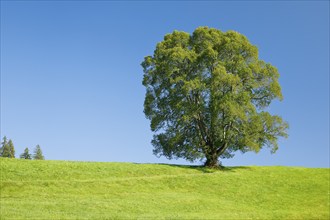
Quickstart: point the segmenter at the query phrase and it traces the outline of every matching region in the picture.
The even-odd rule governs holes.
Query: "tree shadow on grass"
[[[155,164],[158,165],[173,167],[184,169],[190,169],[199,171],[203,173],[207,173],[224,172],[235,172],[241,170],[251,170],[251,168],[249,167],[244,166],[226,167],[223,166],[218,168],[209,168],[204,166],[198,165],[184,165],[172,164],[160,163]]]

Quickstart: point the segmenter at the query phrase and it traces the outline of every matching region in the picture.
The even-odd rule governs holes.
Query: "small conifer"
[[[3,142],[1,142],[0,152],[0,156],[3,157],[3,153],[6,148],[7,144],[8,144],[7,139],[7,138],[5,135],[3,138]]]
[[[7,143],[7,139],[5,136],[3,139],[1,150],[1,155],[2,157],[15,158],[15,151],[13,143],[11,139],[10,138],[8,142]]]
[[[32,158],[31,159],[31,154],[29,153],[29,149],[27,148],[25,148],[24,153],[23,152],[20,156],[21,159],[27,159],[31,160]]]
[[[11,158],[15,158],[15,151],[13,143],[11,139],[8,141],[9,150],[10,154],[9,157]]]
[[[38,160],[43,160],[45,159],[42,153],[41,147],[38,145],[37,145],[34,151],[33,158],[33,159]]]

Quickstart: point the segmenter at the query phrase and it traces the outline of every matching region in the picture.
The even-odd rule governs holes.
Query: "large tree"
[[[219,158],[227,158],[232,157],[235,151],[245,152],[250,151],[258,152],[263,146],[268,146],[274,153],[278,148],[277,137],[286,137],[288,125],[280,116],[272,115],[266,111],[272,100],[277,99],[282,100],[281,88],[278,81],[279,73],[274,66],[259,59],[257,47],[251,44],[245,36],[234,31],[223,32],[216,29],[205,27],[199,27],[191,34],[178,31],[166,35],[163,41],[158,43],[153,55],[145,57],[142,65],[144,72],[143,84],[146,88],[146,95],[144,105],[144,112],[147,118],[151,120],[151,130],[155,132],[152,142],[156,156],[164,156],[170,159],[174,158],[184,158],[190,161],[198,159],[206,159],[205,165],[211,167],[219,167]]]

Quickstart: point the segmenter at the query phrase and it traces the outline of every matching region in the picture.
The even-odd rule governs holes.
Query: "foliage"
[[[11,158],[15,158],[15,151],[13,143],[11,139],[8,141],[9,150],[10,154],[9,157]]]
[[[6,136],[4,136],[3,139],[2,143],[1,141],[0,153],[0,157],[4,157],[3,156],[4,151],[8,151],[7,144],[8,146],[8,141]]]
[[[34,151],[33,158],[33,159],[38,160],[43,160],[45,159],[42,152],[41,147],[38,145],[37,145]]]
[[[21,159],[27,159],[31,160],[32,158],[30,152],[29,154],[29,149],[27,148],[25,148],[24,153],[23,152],[20,156]]]
[[[8,142],[6,136],[4,136],[2,144],[0,151],[1,158],[2,157],[15,158],[15,151],[13,143],[11,139],[10,138]]]
[[[11,160],[7,158],[0,158],[1,169],[0,190],[0,219],[7,219],[328,219],[329,215],[329,183],[330,173],[328,168],[263,167],[229,167],[221,171],[199,167],[151,164],[78,162],[27,160]]]
[[[279,137],[286,137],[288,125],[281,117],[269,113],[265,111],[273,99],[282,100],[281,88],[278,81],[279,73],[274,66],[259,59],[257,47],[251,44],[245,36],[233,31],[223,32],[209,27],[199,27],[190,35],[184,32],[175,31],[165,36],[163,41],[157,44],[154,54],[145,58],[142,64],[144,72],[143,84],[146,88],[146,93],[144,105],[144,113],[151,122],[151,129],[155,134],[152,141],[154,148],[154,154],[168,158],[179,157],[184,158],[190,161],[206,158],[206,166],[218,166],[218,157],[225,158],[232,157],[235,151],[245,152],[250,151],[258,152],[264,146],[268,146],[274,153],[278,148],[277,141]]]

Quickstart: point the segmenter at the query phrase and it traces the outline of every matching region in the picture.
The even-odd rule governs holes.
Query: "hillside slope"
[[[222,171],[215,171],[197,167],[156,164],[112,163],[88,162],[40,161],[33,161],[1,158],[0,219],[138,219],[304,219],[329,219],[329,169],[323,168],[265,167],[232,167]]]

